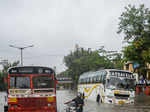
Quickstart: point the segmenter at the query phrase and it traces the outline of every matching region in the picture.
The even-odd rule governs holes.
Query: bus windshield
[[[33,88],[39,89],[40,88],[54,88],[54,85],[52,77],[34,77],[32,78],[33,82]]]
[[[107,88],[112,89],[122,89],[127,90],[125,89],[130,90],[134,90],[135,86],[135,79],[120,78],[118,77],[111,77],[111,78],[107,80]]]
[[[22,88],[20,89],[27,89],[31,88],[30,85],[30,77],[10,77],[10,83],[9,81],[10,88],[14,88],[18,89]]]
[[[28,77],[20,77],[16,76],[18,77],[10,77],[10,80],[9,85],[11,90],[11,88],[22,89],[30,89],[31,87],[30,81],[31,83],[30,79],[32,78]],[[54,84],[52,78],[53,77],[44,77],[38,76],[40,77],[33,77],[32,80],[33,84],[33,88],[37,89],[42,88],[54,88]]]

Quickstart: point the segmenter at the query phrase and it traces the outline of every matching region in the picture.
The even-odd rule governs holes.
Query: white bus
[[[123,104],[127,103],[130,104],[134,103],[135,91],[135,79],[132,73],[128,71],[119,70],[115,69],[103,69],[105,70],[100,70],[93,72],[87,72],[80,75],[79,80],[78,88],[78,92],[84,93],[84,95],[85,99],[89,100],[93,100],[96,101],[96,98],[99,93],[100,97],[101,101],[105,103],[118,104]]]

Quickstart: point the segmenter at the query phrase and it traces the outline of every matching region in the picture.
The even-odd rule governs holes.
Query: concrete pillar
[[[133,66],[133,64],[131,63],[129,63],[129,71],[132,72],[134,71]]]

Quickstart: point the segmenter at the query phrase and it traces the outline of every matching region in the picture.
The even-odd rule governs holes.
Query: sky
[[[27,48],[23,50],[23,65],[35,65],[52,67],[56,66],[57,73],[64,71],[66,68],[63,61],[63,57],[67,55],[74,50],[76,44],[86,49],[90,48],[94,50],[99,48],[101,46],[105,46],[106,50],[122,51],[121,50],[124,45],[123,42],[123,34],[117,34],[119,19],[118,19],[123,11],[124,11],[124,7],[130,4],[137,6],[144,3],[147,8],[150,8],[150,0],[0,0],[0,61],[5,59],[11,62],[20,60],[20,54],[21,54],[19,49],[10,47],[11,44],[17,47],[24,47],[34,45],[34,47]]]

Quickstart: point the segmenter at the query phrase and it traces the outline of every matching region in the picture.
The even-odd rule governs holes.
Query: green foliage
[[[17,66],[19,63],[19,61],[16,61],[12,63],[8,63],[4,65],[3,64],[3,68],[2,73],[7,73],[8,68],[10,67]]]
[[[4,91],[6,88],[6,86],[4,82],[4,78],[2,73],[0,71],[0,91]]]
[[[3,80],[7,79],[7,71],[9,67],[17,66],[19,63],[19,61],[14,61],[16,62],[4,64],[3,67],[2,71],[0,73],[0,91],[3,91],[7,89],[7,83]]]
[[[124,11],[119,19],[120,19],[119,25],[119,29],[118,33],[122,33],[121,32],[125,34],[124,36],[124,40],[128,43],[128,47],[127,45],[123,50],[125,61],[132,61],[136,63],[139,63],[140,65],[139,69],[142,69],[146,67],[147,63],[150,63],[150,11],[149,9],[144,7],[144,5],[140,5],[139,9],[134,6],[128,5],[129,6],[125,7],[125,13]]]
[[[149,33],[150,29],[150,13],[149,9],[144,7],[144,5],[140,5],[139,9],[134,6],[128,5],[129,6],[125,7],[125,12],[123,12],[120,18],[119,29],[118,33],[119,33],[123,32],[125,35],[124,40],[128,42],[130,42],[138,40],[140,38],[150,38],[150,31]]]
[[[107,69],[112,68],[122,68],[121,58],[121,54],[115,52],[115,53],[110,52],[112,53],[105,51],[103,46],[100,50],[91,51],[90,49],[86,50],[83,48],[76,47],[75,51],[71,53],[64,57],[64,61],[65,65],[69,68],[64,72],[60,74],[65,74],[67,76],[73,77],[72,78],[75,84],[77,84],[78,79],[81,74],[88,71],[93,71],[95,70],[107,68]]]

